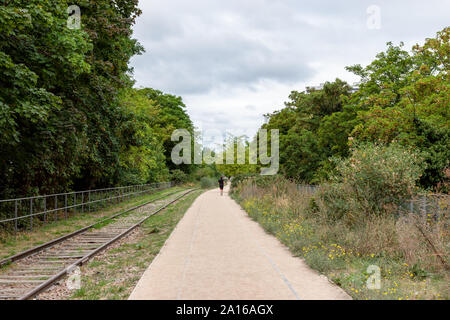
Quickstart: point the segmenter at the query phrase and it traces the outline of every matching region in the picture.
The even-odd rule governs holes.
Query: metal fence
[[[4,200],[0,200],[0,228],[16,232],[20,229],[28,229],[32,232],[34,223],[46,223],[50,221],[56,221],[59,219],[66,219],[71,215],[80,213],[96,211],[109,205],[116,204],[144,194],[172,187],[175,184],[172,182],[157,183],[110,188],[46,195]]]
[[[399,207],[399,214],[412,213],[421,216],[425,219],[430,220],[436,220],[440,218],[445,215],[448,216],[450,212],[450,195],[442,194],[430,194],[428,195],[421,195],[414,198],[402,201]],[[306,192],[312,194],[318,190],[319,186],[317,185],[297,185],[297,189],[302,192]]]
[[[318,190],[318,186],[316,185],[297,185],[297,187],[298,191],[310,193],[311,194]]]
[[[443,194],[432,194],[428,195],[424,195],[408,200],[403,201],[399,207],[399,214],[411,213],[420,216],[425,220],[437,220],[445,216],[449,217],[448,216],[450,212],[450,196]]]

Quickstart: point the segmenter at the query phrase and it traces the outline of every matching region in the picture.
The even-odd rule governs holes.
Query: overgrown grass
[[[315,205],[313,194],[298,190],[295,184],[279,177],[264,181],[258,178],[247,179],[240,183],[233,189],[232,196],[254,220],[260,223],[267,232],[273,234],[291,250],[293,254],[303,258],[310,267],[324,274],[347,292],[355,299],[448,299],[449,274],[430,246],[430,241],[444,257],[448,257],[448,217],[443,215],[441,221],[419,221],[424,233],[419,232],[417,218],[409,216],[398,217],[382,215],[368,217],[361,223],[350,225],[346,219],[330,220],[327,213],[323,214],[311,209]],[[372,265],[379,266],[381,273],[381,289],[369,290],[366,285],[371,274],[367,268]]]
[[[82,277],[82,288],[73,293],[70,299],[83,300],[123,300],[127,299],[136,285],[143,273],[157,255],[179,221],[193,202],[203,191],[199,190],[188,195],[184,198],[155,215],[149,218],[138,230],[135,234],[125,239],[123,243],[116,247],[95,258],[81,269]]]
[[[28,249],[42,244],[56,238],[60,237],[111,216],[133,207],[174,192],[185,189],[181,187],[175,187],[153,193],[136,197],[127,201],[122,202],[116,205],[112,205],[102,210],[89,213],[78,213],[74,215],[70,215],[68,219],[51,222],[35,229],[33,232],[22,231],[16,234],[4,234],[0,235],[0,259],[8,257]]]

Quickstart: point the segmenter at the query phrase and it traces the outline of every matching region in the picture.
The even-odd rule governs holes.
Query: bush
[[[377,192],[386,197],[391,197],[390,203],[394,203],[397,198],[407,197],[415,192],[414,182],[418,176],[418,166],[414,155],[394,145],[389,147],[372,145],[358,148],[351,157],[354,161],[367,162],[354,169],[350,162],[339,161],[339,174],[328,184],[314,194],[281,176],[244,178],[234,187],[232,196],[248,214],[252,219],[261,224],[265,231],[274,235],[291,250],[294,255],[302,257],[309,266],[323,273],[357,299],[435,299],[441,295],[443,299],[448,299],[448,271],[436,252],[446,259],[449,250],[448,218],[444,215],[436,221],[429,218],[403,214],[399,215],[385,214],[390,212],[389,205],[373,212],[376,214],[367,214],[366,207],[370,208],[369,204],[378,200],[370,193]],[[376,265],[380,267],[383,279],[383,290],[369,290],[366,285],[366,281],[369,276],[367,269],[369,265]],[[367,186],[357,178],[371,172],[377,175],[366,182]],[[358,199],[353,189],[358,187],[366,193]],[[397,174],[402,174],[403,179],[391,178],[390,168]],[[329,198],[331,203],[326,206],[324,196]],[[445,203],[440,203],[440,208],[449,208]],[[418,287],[419,280],[428,280]],[[337,218],[336,210],[340,212],[341,218]],[[371,151],[375,155],[367,155]],[[378,199],[380,204],[386,203]]]
[[[200,168],[196,169],[192,175],[195,180],[198,181],[202,181],[200,180],[204,177],[215,177],[219,175],[219,173],[211,167],[202,167],[204,168]]]
[[[206,189],[211,188],[216,185],[216,181],[217,182],[214,178],[208,177],[204,177],[200,179],[201,187],[201,188]]]
[[[323,185],[319,190],[315,199],[315,206],[327,216],[333,220],[342,219],[349,223],[355,223],[355,221],[370,215],[380,215],[394,210],[401,201],[412,197],[417,192],[416,183],[419,179],[423,170],[420,165],[420,159],[416,154],[407,149],[396,144],[388,145],[364,144],[354,149],[350,158],[336,161],[337,174],[331,178],[329,183]]]
[[[180,183],[184,183],[188,181],[188,175],[182,171],[178,169],[171,171],[171,179],[173,182]]]

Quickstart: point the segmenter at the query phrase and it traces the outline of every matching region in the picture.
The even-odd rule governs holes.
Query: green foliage
[[[206,189],[214,187],[214,186],[218,185],[216,179],[211,177],[202,177],[200,181],[201,184],[201,188]]]
[[[428,166],[420,182],[423,187],[430,188],[446,182],[445,169],[450,166],[450,109],[448,105],[450,98],[449,64],[450,48],[449,41],[450,27],[438,33],[436,39],[427,39],[422,47],[417,45],[413,49],[413,60],[415,64],[415,69],[407,75],[402,83],[403,87],[399,91],[398,103],[392,106],[376,105],[370,109],[358,112],[359,123],[351,134],[361,141],[382,141],[388,143],[396,140],[402,144],[419,149],[425,156],[425,160]],[[369,99],[377,98],[373,95]],[[440,191],[449,192],[445,189]]]
[[[234,176],[245,173],[255,173],[257,170],[257,166],[254,164],[250,164],[249,143],[245,140],[246,136],[239,137],[229,136],[224,146],[224,151],[222,155],[223,159],[223,164],[216,165],[218,171],[223,175],[229,177]]]
[[[169,179],[168,169],[166,167],[163,145],[158,136],[158,132],[152,128],[153,124],[159,113],[159,109],[142,91],[134,89],[125,89],[120,96],[125,120],[121,127],[117,128],[120,139],[121,150],[119,154],[119,166],[117,170],[117,180],[124,184],[140,184],[165,180]]]
[[[388,213],[396,213],[396,207],[402,200],[411,198],[417,191],[416,184],[424,170],[421,166],[422,160],[417,154],[397,144],[383,145],[369,144],[360,145],[353,150],[350,158],[339,160],[335,158],[337,174],[331,177],[330,182],[322,186],[316,196],[315,203],[332,221],[342,219],[351,225],[371,215],[380,215]]]
[[[0,141],[0,178],[1,182],[0,194],[10,194],[19,189],[23,193],[30,191],[41,182],[52,188],[69,183],[70,176],[78,172],[77,159],[84,147],[80,142],[84,138],[74,133],[81,127],[82,115],[74,107],[72,83],[78,78],[91,72],[91,66],[85,57],[93,47],[86,32],[82,30],[71,30],[66,27],[68,1],[54,1],[28,0],[26,1],[11,1],[6,5],[0,7],[0,73]]]
[[[280,168],[282,173],[289,178],[310,183],[320,181],[322,176],[319,172],[321,167],[326,165],[329,156],[338,155],[340,150],[333,147],[333,140],[343,134],[335,135],[335,125],[325,128],[323,124],[327,117],[341,111],[343,107],[344,97],[348,97],[352,93],[349,84],[337,79],[332,83],[327,82],[322,90],[318,90],[309,88],[304,92],[293,91],[289,97],[290,101],[286,102],[286,109],[265,116],[269,122],[261,127],[265,129],[280,129]],[[333,132],[328,132],[330,128]]]
[[[426,39],[424,46],[415,45],[411,52],[404,51],[402,42],[398,47],[389,42],[386,51],[378,54],[372,63],[365,67],[357,64],[346,69],[361,77],[361,84],[358,91],[351,93],[347,83],[337,80],[333,83],[327,83],[322,90],[309,89],[301,93],[293,91],[290,96],[285,109],[266,116],[268,122],[262,127],[269,129],[280,129],[280,166],[283,174],[300,182],[318,183],[329,178],[335,170],[335,163],[329,159],[335,157],[349,157],[352,145],[359,142],[391,143],[396,142],[407,147],[417,149],[421,154],[426,165],[425,171],[419,182],[423,188],[447,192],[450,181],[446,174],[450,167],[450,109],[448,103],[450,96],[449,66],[450,46],[449,42],[450,28],[446,28],[437,33],[436,38]]]
[[[73,3],[64,0],[11,0],[0,7],[0,113],[0,199],[37,193],[49,193],[69,190],[153,182],[170,179],[169,169],[176,169],[169,160],[171,148],[170,136],[174,128],[193,128],[181,99],[152,89],[134,90],[133,85],[129,63],[131,56],[142,53],[144,48],[132,37],[132,27],[136,19],[141,13],[136,0],[125,0],[112,2],[108,0],[83,0],[76,3],[81,8],[81,30],[67,29],[67,7]]]
[[[177,183],[184,183],[188,181],[188,175],[182,171],[178,169],[171,171],[171,181],[173,181]]]
[[[175,96],[170,94],[166,94],[158,90],[148,88],[140,90],[147,98],[155,102],[159,110],[158,117],[153,120],[152,127],[158,132],[158,136],[163,145],[165,151],[166,163],[170,170],[179,169],[189,174],[192,170],[193,166],[184,164],[177,166],[171,160],[171,151],[178,142],[171,141],[171,136],[174,130],[179,129],[185,129],[189,131],[194,138],[194,126],[186,110],[186,107],[181,97]]]
[[[220,173],[217,170],[216,166],[214,164],[212,165],[204,165],[195,169],[195,170],[192,174],[193,179],[197,181],[199,181],[204,177],[214,177],[218,179],[220,177]]]

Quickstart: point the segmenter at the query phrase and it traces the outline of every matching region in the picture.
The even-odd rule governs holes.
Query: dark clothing
[[[220,189],[223,189],[224,187],[224,181],[222,178],[218,180],[219,185]]]

